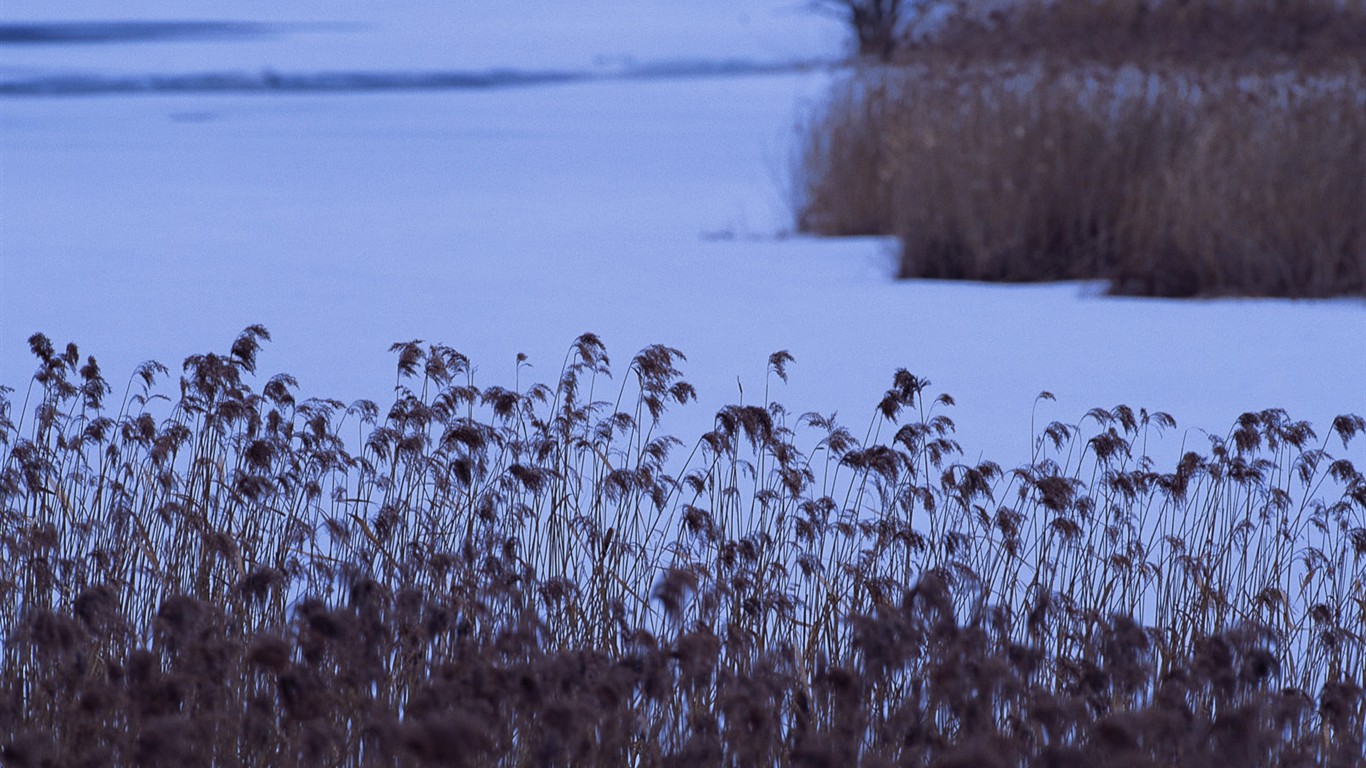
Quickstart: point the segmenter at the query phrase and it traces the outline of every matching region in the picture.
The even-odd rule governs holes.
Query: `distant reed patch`
[[[1176,426],[1170,415],[1120,406],[1041,426],[1018,465],[966,461],[955,439],[951,398],[903,369],[870,401],[872,420],[860,434],[820,414],[793,415],[775,401],[720,408],[708,432],[686,443],[662,433],[667,411],[695,400],[679,350],[651,345],[614,370],[601,340],[587,333],[572,343],[557,381],[505,387],[477,380],[470,360],[449,347],[413,341],[394,344],[398,375],[392,404],[304,397],[290,375],[256,376],[266,329],[252,325],[224,352],[190,356],[168,388],[169,369],[149,362],[116,388],[78,347],[32,336],[37,372],[29,384],[0,396],[0,756],[7,765],[977,765],[1346,766],[1361,762],[1366,721],[1366,477],[1339,453],[1366,434],[1366,418],[1343,414],[1322,432],[1275,409],[1248,413],[1167,468],[1143,455],[1147,440]],[[768,359],[775,389],[795,361],[781,351]]]
[[[953,4],[942,0],[928,0],[924,5],[944,7],[941,24],[934,28],[905,28],[895,59],[905,62],[927,54],[946,54],[965,59],[998,60],[1047,56],[1058,60],[1120,64],[1138,62],[1184,67],[1234,63],[1246,67],[1292,68],[1304,71],[1332,70],[1366,61],[1366,0],[1071,0],[1009,0],[1005,2]]]
[[[1107,279],[1115,293],[1169,296],[1241,295],[1311,297],[1366,295],[1366,56],[1349,44],[1366,12],[1358,3],[1344,3],[1335,17],[1322,2],[1294,12],[1294,4],[1275,4],[1304,23],[1277,33],[1263,25],[1272,5],[1219,0],[1185,5],[1088,0],[1076,3],[1024,3],[985,26],[957,19],[888,66],[858,68],[834,87],[825,105],[807,123],[794,186],[799,229],[820,234],[893,234],[901,238],[900,276],[1000,281]],[[1208,28],[1210,43],[1202,47],[1174,45]],[[1137,21],[1116,27],[1115,14]],[[1093,27],[1110,31],[1084,36]]]

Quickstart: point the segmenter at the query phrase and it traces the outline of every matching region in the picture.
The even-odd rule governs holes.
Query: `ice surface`
[[[620,372],[635,350],[654,342],[680,347],[703,401],[668,421],[667,429],[691,441],[723,403],[763,399],[766,355],[787,348],[797,357],[790,384],[773,391],[792,410],[836,411],[860,435],[895,368],[906,367],[959,400],[952,412],[971,461],[983,455],[1011,466],[1027,458],[1034,395],[1050,389],[1059,400],[1040,405],[1035,419],[1077,421],[1088,407],[1121,404],[1169,411],[1183,427],[1162,450],[1174,454],[1183,438],[1205,447],[1197,428],[1223,433],[1240,411],[1278,406],[1325,429],[1338,412],[1366,413],[1366,305],[1359,301],[1158,301],[1103,297],[1096,285],[1003,286],[892,280],[893,244],[879,239],[833,240],[790,237],[789,185],[796,124],[828,86],[828,74],[812,73],[594,82],[500,90],[322,94],[180,94],[0,99],[0,382],[23,390],[34,367],[24,340],[36,330],[95,354],[115,381],[148,357],[174,365],[190,353],[225,349],[245,324],[264,323],[276,337],[261,356],[263,373],[293,372],[308,395],[385,400],[394,379],[390,342],[415,338],[448,343],[476,360],[479,384],[513,384],[517,352],[530,354],[536,378],[552,381],[574,336],[589,329],[603,336]],[[829,45],[839,30],[770,2],[602,2],[576,15],[553,3],[488,4],[451,23],[450,2],[412,3],[402,15],[351,3],[194,5],[163,0],[137,6],[145,18],[305,22],[362,20],[365,31],[289,33],[275,40],[197,43],[191,49],[204,70],[296,65],[309,71],[362,64],[364,50],[394,66],[591,66],[595,56],[771,58],[823,52],[791,30],[819,29]],[[8,67],[86,66],[97,72],[182,72],[178,42],[0,51]],[[74,6],[6,2],[3,20],[106,19],[95,2]],[[278,60],[256,47],[310,40],[314,34],[378,35],[379,42],[282,49]],[[428,32],[437,28],[468,43],[444,48]]]
[[[173,74],[204,71],[315,70],[385,71],[490,68],[604,68],[632,62],[740,59],[767,62],[836,56],[842,48],[841,29],[833,20],[806,10],[806,0],[617,0],[484,2],[420,0],[380,3],[351,0],[236,0],[208,3],[185,0],[146,0],[136,3],[88,0],[55,3],[44,0],[8,0],[0,6],[0,23],[147,21],[224,21],[275,25],[273,33],[250,37],[225,37],[219,40],[173,39],[139,45],[0,45],[0,76],[59,71]]]

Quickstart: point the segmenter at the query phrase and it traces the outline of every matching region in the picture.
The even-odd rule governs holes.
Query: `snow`
[[[260,36],[170,40],[140,45],[0,45],[0,76],[7,72],[96,71],[103,73],[174,73],[230,70],[376,70],[522,68],[581,69],[635,62],[742,59],[765,62],[834,57],[842,48],[840,25],[825,16],[806,11],[806,0],[596,0],[568,3],[561,0],[519,0],[514,3],[425,0],[379,3],[357,0],[238,0],[210,3],[187,0],[144,0],[132,4],[118,0],[84,0],[56,3],[41,0],[7,0],[0,9],[0,23],[148,21],[246,22],[273,26]]]
[[[835,411],[860,436],[895,369],[906,367],[958,401],[951,412],[968,455],[1016,465],[1028,457],[1031,421],[1077,421],[1089,407],[1122,404],[1170,412],[1182,427],[1160,450],[1170,457],[1184,439],[1201,448],[1200,428],[1222,435],[1242,411],[1279,406],[1325,431],[1338,413],[1366,413],[1366,305],[1361,301],[1111,299],[1095,284],[1008,286],[893,280],[894,243],[878,238],[835,240],[791,236],[790,188],[797,124],[829,87],[829,73],[806,72],[591,82],[498,89],[363,93],[148,94],[69,98],[0,97],[0,383],[23,390],[34,367],[25,340],[36,330],[95,355],[115,382],[146,358],[174,364],[190,353],[225,349],[246,324],[262,322],[276,337],[260,358],[263,373],[292,372],[308,395],[385,400],[395,376],[389,343],[415,338],[446,343],[474,358],[480,384],[513,384],[517,352],[529,354],[536,378],[553,382],[573,337],[586,330],[603,336],[620,374],[635,351],[652,342],[679,347],[702,400],[669,419],[666,429],[691,441],[722,403],[763,400],[767,354],[785,348],[796,357],[789,384],[772,391],[791,411]],[[160,0],[139,6],[145,18],[366,22],[364,31],[289,33],[261,41],[0,47],[0,77],[59,71],[169,73],[287,67],[316,72],[336,68],[577,68],[618,55],[653,61],[736,57],[769,62],[825,56],[838,46],[839,29],[778,2],[632,2],[612,0],[571,12],[549,2],[493,5],[456,15],[445,2],[416,3],[381,18],[358,3],[238,3],[232,8]],[[91,1],[62,7],[7,1],[2,21],[109,18],[108,6]],[[1058,395],[1031,413],[1041,389]],[[370,50],[345,35],[371,35]]]

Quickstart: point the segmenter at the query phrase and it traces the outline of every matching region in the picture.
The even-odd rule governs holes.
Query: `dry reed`
[[[793,419],[778,403],[725,407],[684,458],[658,429],[666,408],[693,400],[678,351],[655,345],[634,356],[618,384],[596,336],[578,338],[556,385],[476,386],[468,359],[441,345],[395,344],[400,378],[392,406],[300,398],[288,375],[254,388],[256,350],[269,334],[253,325],[224,353],[188,358],[170,404],[158,400],[164,366],[143,365],[117,406],[95,360],[33,336],[39,370],[21,403],[0,398],[2,557],[0,561],[0,749],[7,765],[326,763],[348,765],[790,764],[951,765],[1349,765],[1362,759],[1366,668],[1366,478],[1329,452],[1366,432],[1362,417],[1340,416],[1325,436],[1275,410],[1245,414],[1231,431],[1164,472],[1142,454],[1148,434],[1175,426],[1168,415],[1121,408],[1091,410],[1080,425],[1048,424],[1025,465],[963,464],[946,411],[953,401],[902,370],[878,403],[867,440],[815,413]],[[785,380],[790,355],[770,358],[771,377]]]
[[[1025,4],[990,27],[953,25],[898,67],[861,67],[834,87],[825,107],[809,121],[798,165],[798,227],[820,234],[895,234],[902,239],[901,276],[1014,281],[1105,279],[1115,292],[1173,296],[1236,294],[1311,297],[1366,294],[1366,69],[1359,50],[1338,39],[1366,31],[1366,11],[1358,2],[1342,5],[1335,24],[1303,22],[1321,57],[1282,56],[1282,36],[1262,29],[1271,5],[1214,0],[1192,4],[1157,4],[1137,27],[1111,25],[1109,16],[1151,4],[1097,0],[1077,3]],[[1244,20],[1223,27],[1228,48],[1247,55],[1229,59],[1218,45],[1165,47],[1227,16]],[[1325,14],[1323,2],[1306,9],[1272,3],[1290,16]],[[1130,42],[1083,35],[1083,20]],[[1072,49],[1050,36],[1079,41]],[[1056,29],[1041,21],[1058,17]]]

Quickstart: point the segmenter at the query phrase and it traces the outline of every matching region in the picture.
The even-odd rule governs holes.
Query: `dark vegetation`
[[[1244,414],[1230,432],[1162,469],[1144,456],[1149,435],[1175,426],[1170,416],[1118,407],[1042,428],[1026,464],[964,463],[946,411],[953,401],[906,371],[897,371],[863,440],[821,415],[791,416],[776,402],[720,409],[713,429],[689,446],[658,432],[666,407],[694,400],[675,349],[647,347],[612,381],[604,346],[591,334],[577,339],[554,386],[476,387],[468,359],[446,346],[400,343],[393,405],[300,398],[289,375],[252,386],[263,327],[248,327],[226,353],[187,358],[173,399],[159,393],[165,367],[143,364],[117,402],[94,360],[34,335],[38,371],[22,398],[0,398],[0,542],[0,756],[6,765],[492,765],[1357,766],[1363,757],[1366,602],[1366,480],[1350,462],[1328,454],[1366,431],[1361,416],[1339,416],[1325,436],[1275,410]],[[785,380],[790,355],[771,356],[770,379]]]
[[[800,160],[798,222],[801,230],[824,234],[894,234],[902,239],[901,276],[1010,281],[1106,278],[1114,292],[1171,296],[1236,294],[1312,297],[1366,294],[1366,4],[1358,0],[1020,0],[988,13],[969,2],[927,34],[903,33],[888,66],[860,66],[835,87],[824,109],[810,120]]]
[[[908,43],[910,36],[937,10],[950,4],[944,0],[810,0],[808,4],[813,11],[835,18],[845,24],[852,36],[855,52],[858,57],[887,62]]]

